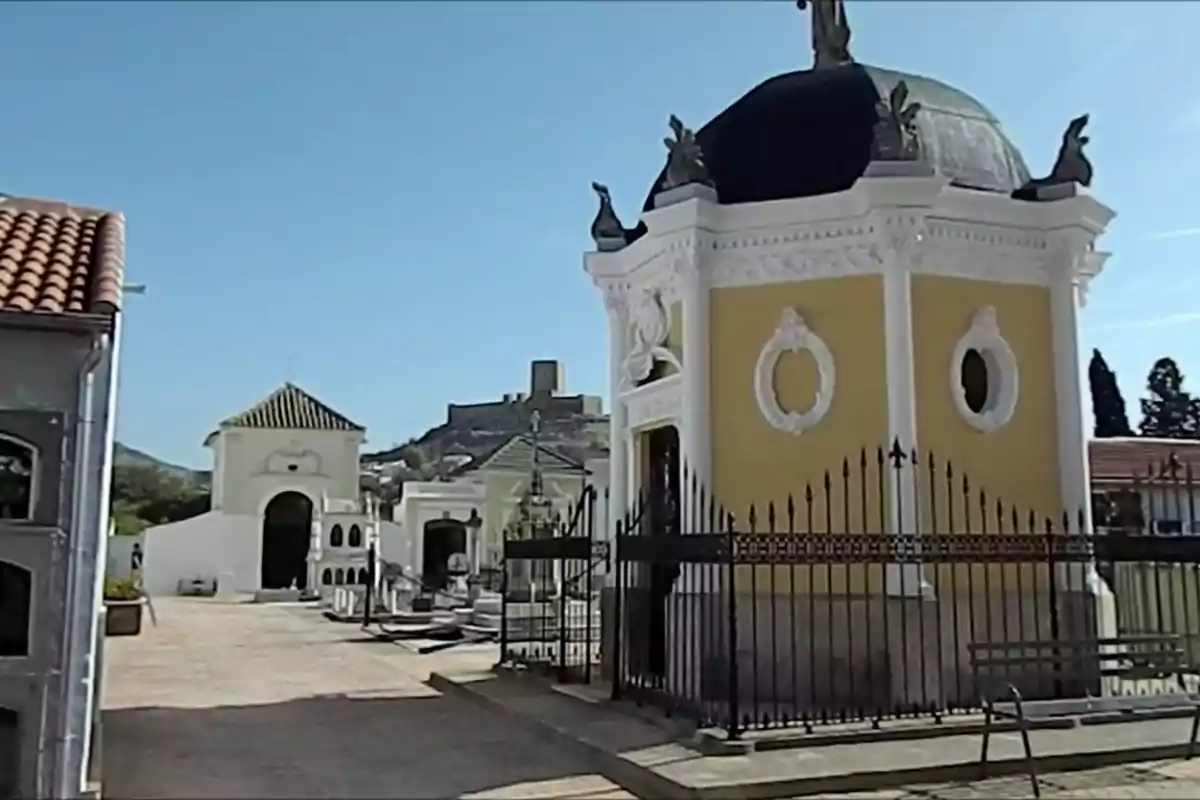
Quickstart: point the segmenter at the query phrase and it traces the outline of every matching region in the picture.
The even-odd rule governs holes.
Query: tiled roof
[[[54,314],[112,314],[121,306],[124,264],[124,217],[119,213],[73,206],[60,202],[0,195],[0,311],[35,312]]]
[[[259,428],[303,430],[362,431],[363,427],[355,423],[293,384],[289,382],[252,407],[223,421],[220,427]]]
[[[1131,437],[1089,440],[1089,459],[1092,482],[1131,482],[1135,479],[1142,480],[1152,471],[1157,475],[1172,456],[1181,467],[1190,465],[1194,476],[1200,477],[1200,441],[1156,439]],[[1185,474],[1182,469],[1177,473],[1182,480]]]

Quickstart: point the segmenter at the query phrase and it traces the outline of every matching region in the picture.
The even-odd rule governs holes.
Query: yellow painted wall
[[[1017,504],[1025,520],[1031,508],[1040,516],[1061,514],[1049,290],[1042,288],[929,276],[912,277],[912,304],[917,433],[924,460],[931,451],[936,458],[938,475],[944,475],[946,460],[951,460],[957,475],[953,532],[966,532],[960,476],[966,472],[972,487],[970,532],[981,532],[978,490],[985,489],[989,497],[987,531],[997,531],[996,500],[1001,498],[1007,506]],[[956,343],[969,328],[974,312],[985,305],[995,307],[1001,333],[1011,346],[1019,367],[1019,394],[1013,420],[993,434],[981,433],[964,422],[954,406],[950,386],[950,364]],[[947,532],[947,494],[944,477],[936,483],[937,532]],[[932,531],[928,479],[921,488],[924,531]],[[1011,528],[1011,514],[1006,514],[1005,531]]]
[[[887,437],[886,372],[882,280],[877,275],[713,290],[711,297],[711,349],[712,491],[744,526],[750,504],[758,505],[760,528],[765,528],[765,504],[774,501],[781,513],[790,492],[796,496],[798,530],[807,525],[803,496],[810,482],[815,494],[813,530],[826,531],[822,482],[826,469],[833,473],[833,529],[864,530],[858,463],[861,447],[876,448]],[[784,307],[794,307],[831,350],[836,364],[836,386],[831,408],[819,425],[797,436],[771,428],[760,412],[754,395],[754,368],[762,348],[777,327]],[[776,390],[785,411],[811,407],[817,382],[815,364],[809,355],[784,355],[776,369]],[[872,463],[865,528],[873,532],[879,525],[879,492]],[[844,521],[841,469],[843,458],[850,458],[852,470],[848,526]]]

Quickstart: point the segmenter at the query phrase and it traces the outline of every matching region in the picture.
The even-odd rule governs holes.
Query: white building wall
[[[143,583],[150,595],[175,595],[180,580],[195,577],[217,578],[223,588],[242,593],[250,593],[258,590],[260,577],[261,517],[257,515],[236,514],[211,511],[187,520],[148,528],[142,535],[144,542]]]
[[[318,506],[323,495],[338,498],[356,498],[359,494],[359,449],[364,436],[360,432],[239,429],[226,429],[218,433],[214,447],[220,462],[214,474],[214,482],[220,482],[214,489],[214,497],[221,496],[220,509],[235,514],[257,514],[279,491],[294,490],[305,492]]]

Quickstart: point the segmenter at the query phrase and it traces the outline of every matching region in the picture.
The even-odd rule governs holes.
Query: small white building
[[[212,510],[197,517],[148,529],[144,534],[144,583],[150,594],[175,594],[181,581],[215,577],[221,589],[250,594],[263,589],[306,588],[323,580],[323,569],[328,566],[332,585],[338,568],[356,570],[365,568],[368,534],[378,537],[389,523],[373,521],[374,512],[359,504],[359,457],[365,429],[289,382],[252,407],[223,421],[204,443],[213,451]]]
[[[603,458],[583,464],[539,443],[528,434],[518,434],[455,470],[448,481],[412,482],[404,484],[402,498],[394,513],[399,539],[385,527],[382,546],[385,558],[398,562],[409,574],[420,575],[427,586],[441,587],[446,582],[446,565],[450,554],[462,552],[475,568],[498,568],[502,558],[504,533],[514,520],[516,509],[529,486],[536,450],[543,490],[566,529],[572,528],[575,535],[594,535],[598,540],[607,536],[606,505],[608,466]],[[586,513],[574,514],[586,487],[591,485],[595,501],[588,501]]]

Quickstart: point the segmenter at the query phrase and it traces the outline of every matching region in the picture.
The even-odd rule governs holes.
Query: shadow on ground
[[[168,798],[215,800],[223,798],[525,798],[542,797],[575,798],[627,797],[582,763],[507,725],[500,719],[458,698],[443,696],[398,697],[379,694],[321,696],[263,705],[198,708],[125,708],[105,710],[102,749],[104,795],[107,799]]]

